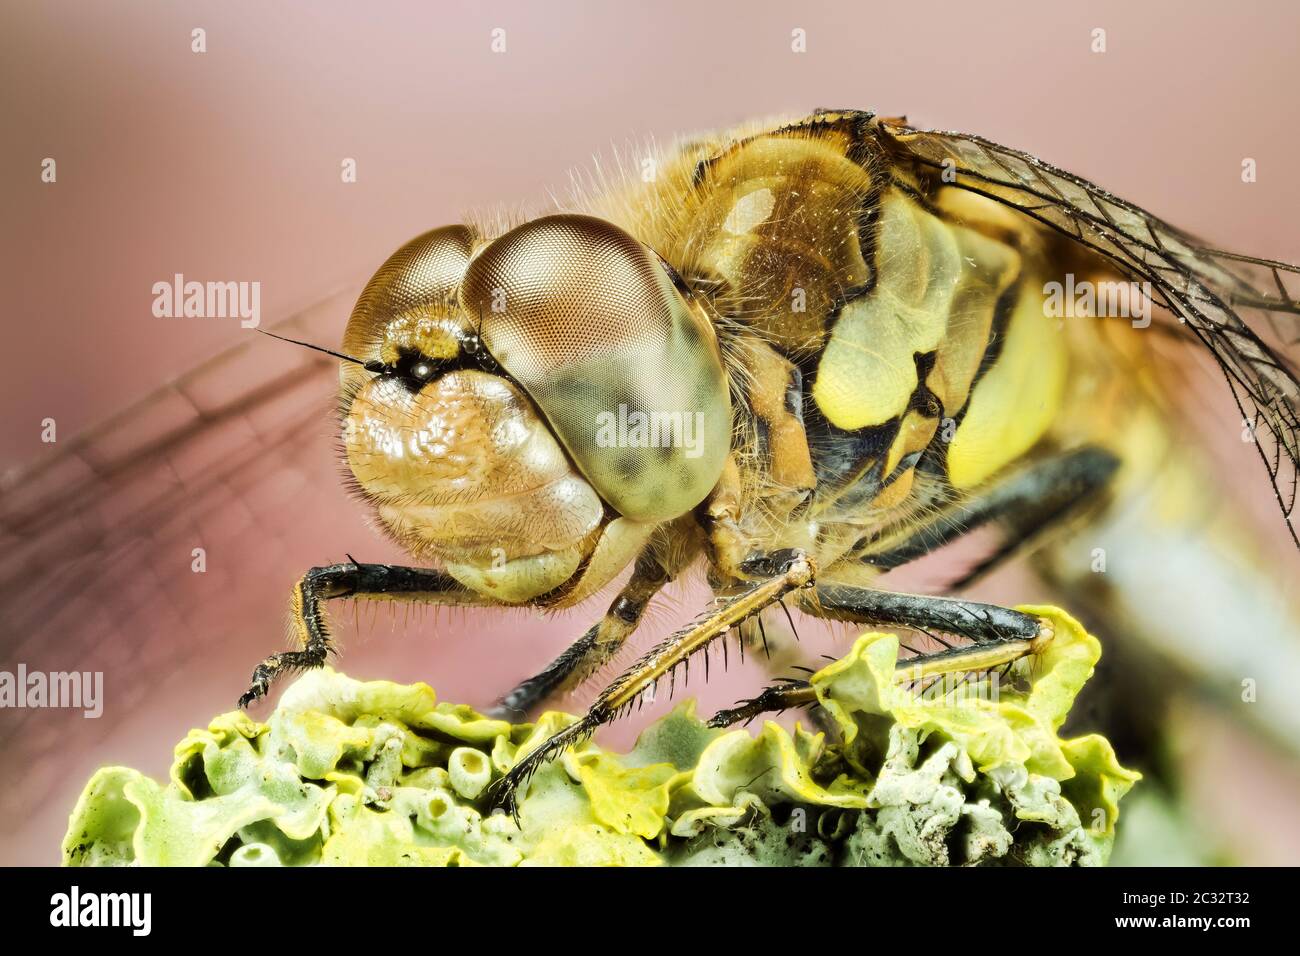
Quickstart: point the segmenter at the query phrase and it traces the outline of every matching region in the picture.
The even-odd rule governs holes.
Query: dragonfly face
[[[387,530],[417,558],[440,562],[452,577],[487,598],[507,604],[539,599],[551,604],[600,587],[622,568],[658,523],[686,515],[714,487],[730,449],[731,407],[718,341],[705,315],[653,253],[615,225],[591,217],[553,216],[526,224],[488,243],[463,226],[434,230],[406,245],[384,264],[363,293],[349,323],[343,348],[361,362],[344,364],[341,386],[346,460],[352,475]]]

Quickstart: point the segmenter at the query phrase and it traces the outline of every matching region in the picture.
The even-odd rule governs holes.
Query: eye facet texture
[[[495,240],[471,262],[459,293],[463,313],[481,317],[483,340],[495,359],[529,393],[585,477],[621,515],[640,520],[665,520],[681,516],[701,501],[716,483],[730,447],[732,410],[717,339],[706,317],[685,298],[653,252],[614,225],[591,217],[561,214],[528,222]]]

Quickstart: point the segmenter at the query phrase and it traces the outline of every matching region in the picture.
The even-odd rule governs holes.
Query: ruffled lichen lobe
[[[169,781],[162,784],[124,766],[103,768],[92,777],[73,812],[62,852],[67,865],[969,865],[973,864],[1098,865],[1109,856],[1122,797],[1139,777],[1120,766],[1107,740],[1094,734],[1064,740],[1057,734],[1101,650],[1071,617],[1051,607],[1022,608],[1053,621],[1057,636],[1032,663],[1026,686],[990,694],[980,681],[935,698],[914,694],[894,680],[899,641],[891,634],[864,634],[847,655],[810,678],[837,738],[767,722],[757,731],[708,729],[688,702],[646,729],[629,754],[615,754],[589,741],[542,768],[519,799],[517,819],[490,811],[491,786],[520,758],[575,718],[551,711],[532,724],[513,725],[438,700],[428,685],[354,681],[327,668],[308,673],[291,686],[266,724],[238,712],[221,715],[177,744]]]

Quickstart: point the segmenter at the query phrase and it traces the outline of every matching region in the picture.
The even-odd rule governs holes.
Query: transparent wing
[[[170,383],[90,433],[51,447],[51,457],[0,478],[0,668],[6,671],[103,672],[103,719],[87,719],[80,709],[0,709],[0,844],[21,838],[35,813],[49,803],[65,815],[79,785],[103,762],[156,763],[158,753],[131,752],[131,727],[157,711],[159,695],[188,711],[200,695],[209,714],[230,708],[240,687],[206,680],[215,648],[222,661],[237,651],[250,663],[267,651],[266,619],[272,608],[283,607],[294,575],[355,544],[363,519],[338,481],[334,403],[338,362],[320,354],[248,333],[247,340]],[[278,333],[309,341],[336,343],[360,288],[358,284],[273,327]],[[203,570],[196,570],[195,549],[202,549]]]
[[[1227,380],[1244,421],[1250,422],[1291,537],[1299,549],[1297,486],[1300,463],[1300,381],[1293,349],[1300,337],[1300,267],[1211,249],[1154,216],[1083,179],[1023,153],[970,134],[919,130],[888,119],[876,123],[880,139],[900,161],[951,173],[945,181],[1010,206],[1104,256],[1132,280],[1150,282],[1153,294],[1210,354]],[[1253,326],[1245,321],[1248,315],[1258,317]]]

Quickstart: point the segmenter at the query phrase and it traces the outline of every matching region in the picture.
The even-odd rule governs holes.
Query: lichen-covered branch
[[[892,634],[868,634],[810,682],[838,732],[838,740],[769,722],[760,731],[711,729],[685,704],[646,730],[631,753],[619,755],[587,742],[539,771],[519,800],[519,819],[488,811],[490,783],[574,717],[552,711],[533,724],[513,725],[437,700],[429,686],[355,681],[328,669],[310,672],[291,687],[265,725],[238,712],[221,715],[177,745],[169,782],[162,784],[128,768],[108,767],[94,775],[73,812],[63,850],[68,865],[707,865],[958,865],[965,864],[1092,865],[1104,863],[1113,840],[1120,799],[1139,777],[1119,765],[1108,742],[1097,734],[1064,740],[1057,733],[1101,650],[1070,616],[1051,608],[1024,608],[1055,621],[1056,639],[1025,666],[1019,684],[970,679],[948,693],[917,695],[894,680],[898,641]]]

